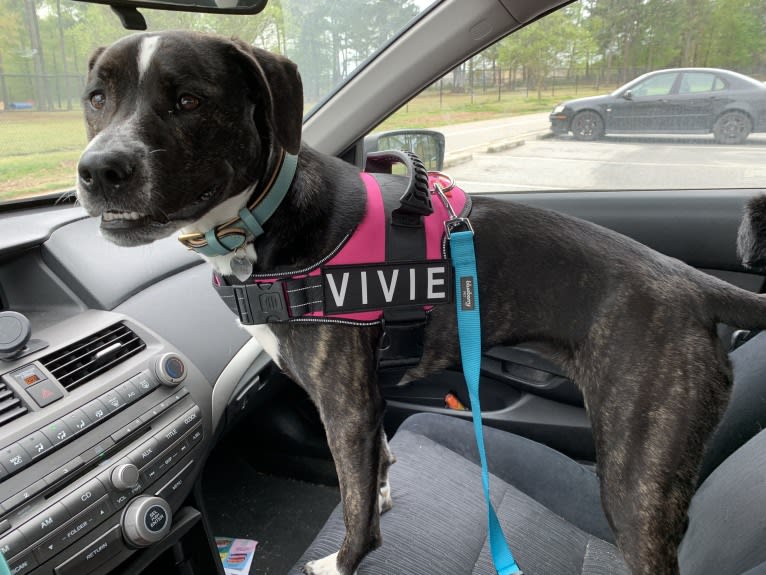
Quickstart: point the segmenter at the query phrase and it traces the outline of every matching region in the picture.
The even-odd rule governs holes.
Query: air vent
[[[66,390],[71,390],[83,384],[144,349],[146,344],[131,330],[123,324],[115,324],[88,337],[43,358],[41,362],[61,384]]]
[[[15,395],[13,391],[0,381],[0,427],[10,422],[27,413],[27,409],[21,401]]]

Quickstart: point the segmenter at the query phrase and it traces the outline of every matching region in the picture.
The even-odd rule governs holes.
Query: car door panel
[[[551,209],[594,222],[629,236],[653,248],[746,289],[761,292],[765,277],[744,270],[736,257],[736,236],[745,201],[765,190],[731,191],[700,191],[626,192],[580,192],[492,194],[494,198],[509,202],[519,202],[546,209]],[[484,424],[511,431],[541,442],[581,460],[592,460],[595,451],[581,393],[556,362],[538,343],[526,342],[515,346],[498,346],[485,351],[482,362],[482,408]],[[403,386],[386,387],[382,390],[390,409],[387,424],[390,432],[408,415],[420,411],[447,413],[464,418],[470,418],[470,412],[446,408],[445,395],[453,392],[466,407],[469,403],[460,371],[450,371]]]

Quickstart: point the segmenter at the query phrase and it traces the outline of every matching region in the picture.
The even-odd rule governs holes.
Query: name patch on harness
[[[340,313],[379,309],[399,306],[432,305],[453,302],[452,271],[448,260],[432,260],[424,262],[405,262],[324,267],[322,271],[324,290],[324,313]]]

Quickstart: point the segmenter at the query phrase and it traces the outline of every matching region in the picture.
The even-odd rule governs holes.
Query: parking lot
[[[516,191],[590,189],[607,190],[632,189],[766,188],[766,135],[752,135],[744,146],[725,146],[713,144],[712,137],[664,137],[608,136],[599,142],[581,142],[569,137],[552,137],[541,139],[526,139],[522,145],[492,153],[474,152],[470,161],[454,165],[447,170],[466,190],[476,193],[503,191]]]

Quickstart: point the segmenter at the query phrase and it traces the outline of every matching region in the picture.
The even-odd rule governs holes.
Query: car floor
[[[214,536],[251,539],[258,541],[250,575],[282,575],[288,572],[312,541],[340,499],[338,485],[329,485],[294,479],[302,476],[300,469],[318,469],[320,478],[324,472],[331,478],[334,471],[327,468],[333,462],[307,457],[290,457],[280,463],[279,474],[275,473],[274,453],[264,454],[262,458],[256,456],[257,450],[243,452],[242,446],[224,441],[211,455],[206,465],[202,484],[207,513]],[[293,477],[285,477],[286,470]]]

